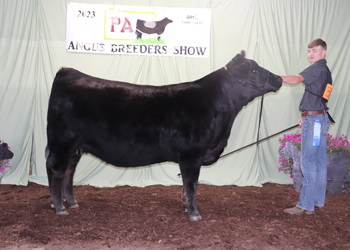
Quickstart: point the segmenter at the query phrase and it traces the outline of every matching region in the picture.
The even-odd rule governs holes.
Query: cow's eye
[[[257,70],[253,70],[253,73],[257,72],[255,71]]]

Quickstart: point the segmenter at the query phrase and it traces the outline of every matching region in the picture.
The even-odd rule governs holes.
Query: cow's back
[[[214,87],[210,80],[204,78],[197,81],[163,86],[136,85],[123,82],[105,80],[89,76],[73,69],[63,69],[57,73],[53,85],[50,100],[48,119],[48,134],[50,147],[50,134],[64,134],[73,138],[78,138],[77,145],[85,152],[89,152],[107,162],[119,166],[137,166],[166,161],[178,162],[178,157],[180,153],[195,149],[202,150],[204,154],[216,133],[213,123],[217,123],[218,112],[217,107],[222,91],[218,85]]]

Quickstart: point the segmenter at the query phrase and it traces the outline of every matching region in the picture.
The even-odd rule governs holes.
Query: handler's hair
[[[327,50],[327,46],[326,42],[319,38],[317,39],[316,39],[312,41],[308,44],[308,48],[313,48],[319,46],[320,46],[325,50]]]

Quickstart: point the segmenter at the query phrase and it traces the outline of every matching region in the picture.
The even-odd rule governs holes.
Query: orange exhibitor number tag
[[[332,85],[327,83],[327,85],[324,93],[323,96],[324,99],[329,100],[330,95],[333,87]]]

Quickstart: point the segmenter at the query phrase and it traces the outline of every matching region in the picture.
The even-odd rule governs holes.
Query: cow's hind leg
[[[57,144],[48,149],[48,157],[46,162],[46,166],[49,184],[51,201],[51,206],[56,209],[56,214],[63,215],[69,214],[63,204],[63,198],[64,184],[69,183],[69,177],[73,177],[74,172],[76,164],[72,164],[75,162],[77,163],[79,159],[73,157],[72,161],[71,159],[74,154],[74,146],[75,142],[72,140],[68,140],[61,144]],[[72,195],[66,195],[69,200],[68,205],[74,205]],[[68,167],[70,169],[67,171]],[[67,179],[67,181],[64,180]]]
[[[77,150],[76,154],[73,155],[70,161],[67,169],[64,176],[62,189],[63,187],[63,197],[66,202],[67,202],[67,206],[70,208],[78,208],[79,206],[75,198],[73,188],[73,179],[76,168],[77,165],[82,155],[80,150]]]
[[[181,163],[180,166],[181,173],[183,181],[184,192],[182,198],[185,205],[185,208],[187,211],[189,219],[193,221],[197,221],[202,220],[202,218],[197,208],[196,201],[196,191],[200,169],[201,166],[197,164],[183,163]]]
[[[50,191],[51,203],[51,207],[56,209],[56,214],[63,215],[67,215],[69,214],[63,204],[62,197],[62,191],[63,175],[56,175],[52,168],[53,164],[55,164],[55,158],[54,154],[50,154],[48,158],[46,163],[46,167],[48,178]]]

